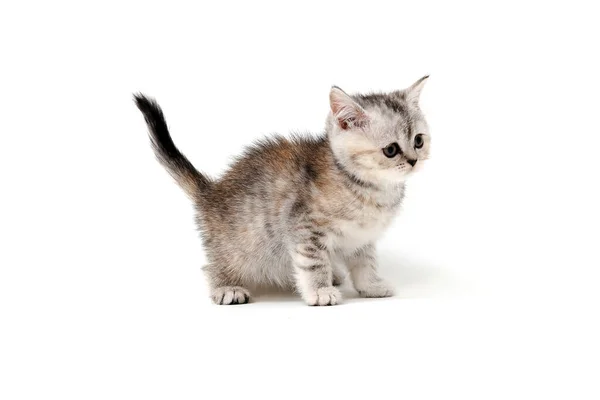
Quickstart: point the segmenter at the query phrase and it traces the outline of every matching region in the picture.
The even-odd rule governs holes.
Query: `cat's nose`
[[[407,161],[410,165],[414,167],[414,166],[417,162],[419,160],[415,159],[411,160],[412,159],[408,159]]]

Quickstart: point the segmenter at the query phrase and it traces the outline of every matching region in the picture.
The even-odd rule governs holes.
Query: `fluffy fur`
[[[341,293],[334,285],[340,284],[348,272],[355,288],[363,297],[384,297],[393,295],[393,288],[378,275],[375,243],[392,221],[404,198],[404,181],[428,158],[430,141],[427,124],[417,104],[426,76],[405,90],[388,93],[350,96],[337,87],[331,88],[330,97],[331,111],[327,119],[325,133],[316,137],[271,138],[260,141],[248,148],[220,180],[213,180],[198,171],[176,147],[171,138],[162,111],[156,102],[140,94],[134,98],[148,125],[151,141],[157,158],[192,200],[197,210],[196,219],[202,237],[208,263],[204,268],[210,287],[212,300],[218,304],[240,304],[250,301],[250,291],[258,287],[273,286],[298,291],[308,305],[335,305],[342,301]],[[383,149],[396,142],[400,151],[392,157],[385,156]]]

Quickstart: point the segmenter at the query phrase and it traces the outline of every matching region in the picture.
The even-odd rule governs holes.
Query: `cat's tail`
[[[140,93],[134,95],[134,99],[137,106],[144,116],[149,129],[149,135],[154,152],[158,160],[192,200],[197,200],[211,186],[211,182],[206,176],[199,172],[183,154],[176,147],[170,135],[162,110],[155,100],[149,98]]]

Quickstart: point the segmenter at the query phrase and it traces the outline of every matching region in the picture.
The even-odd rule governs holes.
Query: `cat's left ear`
[[[406,96],[407,101],[414,105],[418,105],[419,100],[421,92],[425,84],[429,77],[429,75],[426,75],[414,83],[409,88],[405,90]]]

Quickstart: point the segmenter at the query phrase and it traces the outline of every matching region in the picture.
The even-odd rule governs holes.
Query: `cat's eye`
[[[395,142],[383,148],[383,152],[386,157],[390,158],[394,157],[401,152],[400,148],[398,144],[398,143]]]
[[[424,135],[422,134],[417,134],[414,139],[414,147],[418,149],[422,148],[424,144]]]

